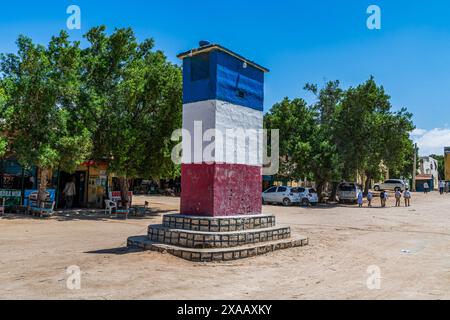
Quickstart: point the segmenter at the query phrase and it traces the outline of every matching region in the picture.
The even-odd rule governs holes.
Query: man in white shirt
[[[445,190],[445,185],[446,187],[445,181],[441,180],[439,186],[440,194],[443,195]]]
[[[408,188],[406,188],[404,193],[405,207],[410,207],[411,199],[411,193]]]
[[[71,209],[73,206],[73,201],[76,194],[76,191],[75,178],[71,178],[73,179],[69,182],[67,182],[63,191],[63,195],[65,200],[65,208],[67,209]]]
[[[423,185],[425,195],[426,194],[429,192],[429,185],[426,181]]]

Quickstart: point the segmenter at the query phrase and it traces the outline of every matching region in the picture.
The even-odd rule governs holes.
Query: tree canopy
[[[372,180],[381,178],[382,166],[387,167],[392,173],[404,175],[412,172],[412,160],[414,147],[409,134],[414,128],[411,114],[404,108],[394,112],[390,100],[383,87],[376,84],[375,80],[371,77],[363,84],[343,90],[338,81],[329,81],[321,88],[314,84],[306,84],[305,89],[315,95],[316,101],[309,106],[301,97],[291,100],[286,98],[281,102],[274,105],[264,118],[266,129],[280,129],[280,153],[283,165],[279,174],[293,179],[306,178],[315,181],[320,195],[326,184],[343,180],[356,179],[357,175],[366,177],[366,192]]]
[[[81,48],[79,42],[71,41],[65,31],[52,38],[48,46],[36,44],[28,37],[20,36],[17,41],[17,54],[1,54],[0,59],[0,104],[2,135],[0,142],[0,155],[10,150],[22,165],[28,167],[35,166],[40,169],[40,199],[44,193],[51,170],[56,167],[72,173],[79,164],[87,160],[102,160],[108,163],[110,171],[121,177],[126,188],[129,178],[140,177],[156,178],[175,175],[178,168],[171,162],[170,151],[173,144],[170,139],[173,130],[181,126],[182,94],[181,68],[168,62],[163,52],[154,50],[154,41],[150,38],[139,43],[131,29],[117,29],[109,36],[104,26],[93,28],[85,35],[89,46]]]
[[[85,36],[90,45],[83,52],[83,81],[85,85],[82,90],[84,104],[90,112],[86,125],[91,128],[94,144],[92,159],[107,160],[110,170],[120,177],[125,197],[129,178],[143,177],[154,178],[173,177],[178,169],[171,161],[170,154],[173,144],[170,139],[172,132],[181,126],[182,98],[182,75],[179,67],[170,63],[162,51],[154,51],[154,42],[151,38],[139,43],[131,29],[118,29],[108,36],[105,31],[105,27],[98,27],[90,30]]]
[[[89,154],[91,143],[89,132],[78,120],[77,110],[78,102],[78,89],[80,85],[80,51],[78,43],[69,41],[67,33],[61,32],[59,36],[53,37],[47,47],[35,44],[29,37],[21,36],[17,39],[18,54],[1,55],[2,86],[6,93],[7,98],[3,109],[3,132],[7,132],[11,150],[22,165],[28,167],[35,166],[39,168],[41,173],[40,179],[41,183],[39,199],[42,199],[49,176],[50,170],[59,167],[66,170],[74,170]]]

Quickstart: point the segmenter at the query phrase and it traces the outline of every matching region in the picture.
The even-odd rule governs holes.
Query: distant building
[[[439,185],[439,179],[438,162],[437,160],[433,158],[428,156],[429,157],[421,157],[420,160],[420,165],[419,174],[424,176],[428,176],[427,180],[431,179],[432,183],[432,186],[430,186],[430,189],[433,190],[437,189]]]
[[[432,175],[430,174],[420,174],[416,176],[416,191],[419,192],[424,192],[425,190],[424,186],[426,182],[428,185],[429,190],[435,190],[438,186],[435,182]]]
[[[450,147],[446,147],[444,150],[445,158],[445,179],[446,181],[450,181]]]
[[[108,167],[107,163],[88,161],[78,166],[74,173],[70,173],[51,169],[47,189],[54,191],[57,207],[63,207],[63,197],[62,192],[67,182],[75,178],[75,183],[77,192],[74,201],[75,207],[82,208],[88,207],[93,208],[102,208],[104,199],[107,194],[108,188],[113,186],[114,176],[107,171]],[[27,202],[27,194],[37,190],[39,185],[39,169],[35,167],[29,169],[21,166],[14,157],[0,160],[0,198],[3,198],[7,207],[19,206]]]

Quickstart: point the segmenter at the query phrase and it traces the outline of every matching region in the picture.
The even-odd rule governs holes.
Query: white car
[[[262,193],[262,200],[264,204],[269,203],[274,203],[281,204],[285,206],[289,206],[293,204],[304,204],[302,205],[317,204],[318,202],[318,198],[317,194],[314,189],[308,188],[300,188],[286,187],[282,186],[278,187],[275,186],[270,188]]]
[[[407,188],[408,188],[408,184],[403,180],[399,179],[389,179],[384,182],[379,184],[375,184],[374,189],[375,191],[379,191],[383,190],[388,191],[396,191],[398,190],[402,192]]]
[[[362,186],[356,183],[349,182],[346,182],[339,184],[337,191],[337,196],[339,200],[340,203],[349,202],[356,203],[358,198],[358,194],[362,191]]]
[[[297,188],[293,188],[292,191],[299,194],[299,203],[304,206],[315,205],[317,205],[319,201],[318,195],[315,189],[311,188],[307,188],[299,187]]]

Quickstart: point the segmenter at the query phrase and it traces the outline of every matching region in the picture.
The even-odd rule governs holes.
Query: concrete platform
[[[282,249],[308,245],[308,237],[291,237],[291,227],[277,227],[275,215],[261,215],[214,217],[204,217],[170,214],[163,216],[163,225],[153,225],[149,226],[147,235],[128,238],[127,243],[128,247],[135,247],[147,250],[166,252],[187,260],[208,262],[215,261],[225,261],[250,257]]]
[[[140,249],[162,252],[167,252],[183,259],[196,262],[215,262],[235,260],[269,253],[278,250],[304,246],[308,245],[308,238],[300,236],[280,240],[263,242],[254,244],[239,246],[231,248],[221,248],[199,249],[187,248],[171,245],[158,243],[150,240],[147,236],[138,236],[128,238],[128,246],[142,248]]]
[[[149,240],[156,242],[190,248],[223,248],[269,241],[285,239],[289,238],[291,235],[290,227],[274,227],[255,229],[231,231],[224,232],[200,231],[167,228],[162,225],[152,225],[154,226],[149,226],[148,233]]]

